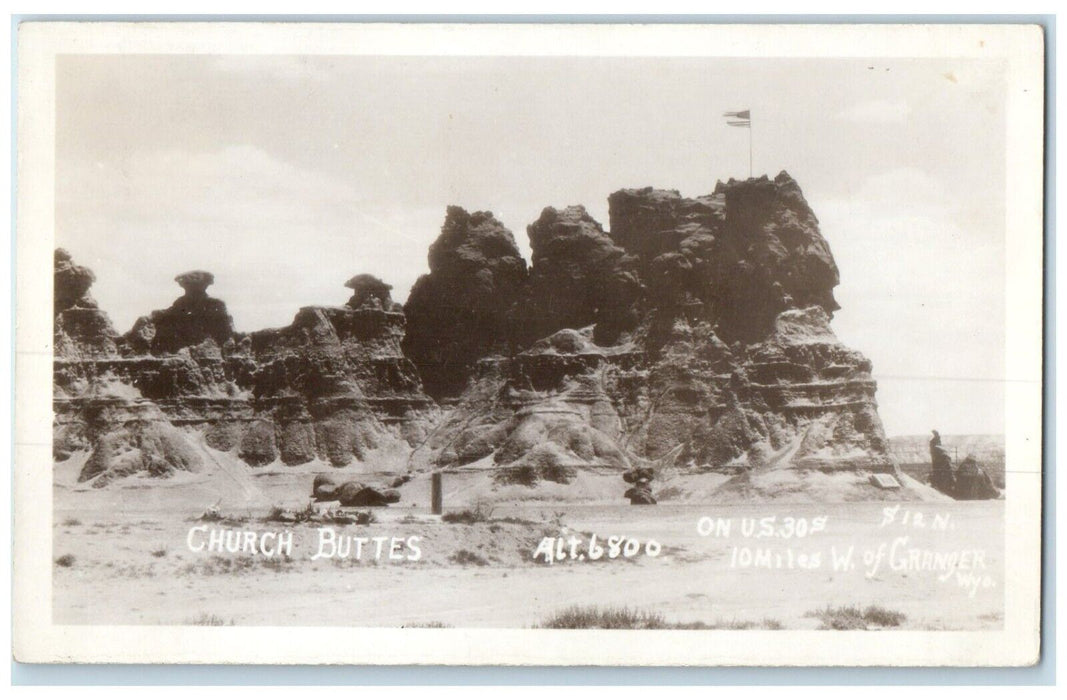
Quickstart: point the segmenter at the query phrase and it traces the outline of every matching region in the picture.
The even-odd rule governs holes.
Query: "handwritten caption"
[[[774,515],[762,517],[700,517],[696,523],[697,534],[702,537],[726,539],[740,538],[743,542],[729,547],[728,567],[732,569],[811,570],[829,569],[834,572],[862,571],[866,578],[875,578],[888,571],[905,574],[915,572],[931,574],[941,583],[955,583],[972,598],[982,589],[996,588],[996,583],[988,571],[987,554],[985,548],[960,548],[938,549],[913,543],[917,532],[949,533],[956,528],[950,513],[929,514],[895,505],[883,507],[877,531],[886,534],[871,545],[841,544],[818,544],[809,540],[818,535],[829,535],[830,516],[801,517]]]

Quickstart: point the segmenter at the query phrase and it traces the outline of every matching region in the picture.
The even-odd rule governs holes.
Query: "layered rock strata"
[[[581,469],[625,470],[648,464],[691,472],[771,469],[895,471],[878,414],[870,361],[838,342],[830,327],[839,270],[796,181],[784,172],[776,177],[719,183],[711,195],[688,200],[672,190],[622,190],[609,197],[611,229],[609,234],[580,207],[546,210],[528,230],[534,260],[521,296],[525,323],[510,342],[528,348],[506,357],[483,357],[464,391],[456,392],[456,409],[431,440],[438,465],[448,468],[490,462],[504,481],[568,480]],[[530,333],[544,338],[530,343]]]
[[[796,181],[784,174],[718,184],[710,195],[694,198],[651,188],[621,190],[609,196],[609,231],[579,206],[548,208],[527,228],[533,260],[528,267],[510,231],[490,213],[449,207],[440,235],[428,251],[429,272],[418,279],[403,307],[392,301],[390,285],[366,274],[345,283],[354,293],[346,306],[301,308],[289,327],[236,333],[224,303],[207,295],[212,275],[198,270],[176,278],[185,292],[170,308],[144,316],[121,337],[88,295],[93,273],[56,253],[56,458],[86,453],[82,477],[101,484],[118,475],[196,470],[221,451],[249,465],[362,464],[378,470],[428,461],[432,469],[488,469],[497,485],[568,484],[588,472],[637,473],[698,475],[714,471],[735,479],[788,468],[793,473],[895,472],[879,418],[869,360],[841,344],[831,330],[839,274],[834,258]],[[765,493],[764,485],[735,482],[736,493]]]
[[[247,334],[235,333],[225,303],[205,293],[214,277],[199,270],[176,278],[186,292],[171,307],[140,318],[128,334],[119,337],[88,295],[93,273],[73,264],[63,250],[56,253],[55,389],[55,455],[60,461],[80,451],[88,454],[79,479],[102,486],[115,477],[137,473],[168,475],[177,471],[195,471],[213,458],[208,448],[229,453],[250,466],[306,464],[317,460],[337,467],[359,462],[379,450],[407,451],[409,442],[419,441],[436,406],[421,390],[416,370],[400,349],[406,318],[389,296],[389,285],[368,276],[353,278],[348,285],[355,292],[348,306],[301,308],[290,326]]]

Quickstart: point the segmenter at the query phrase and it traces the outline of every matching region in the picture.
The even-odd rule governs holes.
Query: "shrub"
[[[333,511],[325,515],[325,519],[338,524],[356,524],[361,525],[372,524],[378,522],[377,517],[373,511],[359,511],[351,513],[347,513],[342,511]]]
[[[867,607],[864,611],[863,616],[865,620],[873,625],[884,627],[898,627],[902,622],[906,620],[906,615],[897,611],[888,610],[888,609],[873,605]]]
[[[460,549],[450,556],[450,561],[466,566],[466,565],[487,566],[489,563],[487,559],[476,553],[466,549]]]
[[[490,504],[483,502],[477,502],[473,507],[460,511],[446,513],[442,515],[442,521],[447,523],[460,524],[473,524],[481,522],[486,522],[490,520],[495,509]]]
[[[711,623],[701,621],[680,623],[666,621],[660,613],[620,607],[573,606],[556,613],[539,626],[554,629],[663,629],[686,630],[749,630],[754,629],[777,630],[782,629],[781,621],[765,618],[759,622],[734,620],[725,621],[721,620]]]
[[[212,506],[202,513],[200,517],[201,521],[215,522],[223,520],[224,517],[217,506]]]
[[[57,558],[54,562],[59,566],[68,568],[73,566],[76,560],[73,554],[64,554]]]
[[[63,526],[69,527],[78,526],[82,524],[80,520],[76,518],[66,518],[62,523]]]
[[[264,522],[304,523],[316,519],[319,515],[315,507],[314,503],[309,501],[301,510],[295,510],[278,505],[272,506],[269,512],[264,518]]]
[[[293,522],[293,517],[286,514],[286,509],[276,505],[271,507],[271,509],[268,514],[264,519],[265,522]]]

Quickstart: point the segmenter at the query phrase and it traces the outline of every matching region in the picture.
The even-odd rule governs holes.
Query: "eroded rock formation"
[[[88,268],[75,264],[66,250],[59,248],[54,253],[54,339],[56,355],[67,357],[106,357],[116,354],[118,337],[106,313],[101,310],[88,292],[95,280],[93,272]]]
[[[579,205],[560,210],[546,207],[537,221],[527,228],[532,252],[532,263],[525,303],[521,312],[526,322],[519,329],[525,334],[518,342],[524,347],[563,328],[577,329],[593,324],[597,332],[595,340],[602,344],[614,344],[623,331],[634,329],[640,318],[642,289],[636,268],[637,259],[615,244],[598,223]]]
[[[115,477],[141,473],[160,477],[180,470],[194,471],[213,459],[210,449],[228,453],[250,466],[307,464],[316,460],[335,466],[351,465],[392,450],[392,460],[403,465],[410,443],[422,439],[434,403],[422,392],[415,367],[400,350],[406,322],[383,282],[363,275],[348,282],[358,306],[301,308],[290,326],[247,334],[235,333],[224,302],[205,294],[213,275],[202,270],[177,276],[185,292],[169,309],[150,313],[121,339],[86,294],[93,273],[77,266],[59,250],[56,261],[57,309],[55,329],[55,457],[62,460],[82,451],[87,457],[79,479],[102,486]]]
[[[430,247],[428,258],[430,272],[417,280],[404,307],[408,325],[404,346],[405,353],[417,366],[427,392],[435,398],[454,396],[464,389],[479,360],[494,354],[508,355],[515,350],[514,338],[523,321],[515,307],[523,292],[527,276],[527,267],[509,230],[489,212],[468,213],[460,207],[450,206],[440,235]]]
[[[794,179],[785,174],[718,185],[711,195],[688,200],[672,190],[622,190],[609,197],[611,230],[609,234],[581,208],[546,209],[529,230],[534,259],[524,295],[525,329],[545,337],[506,358],[483,358],[477,375],[431,443],[440,466],[453,468],[490,460],[502,480],[525,482],[570,480],[581,469],[625,470],[650,464],[685,471],[774,469],[895,471],[877,412],[870,361],[839,343],[830,327],[839,270]]]
[[[236,333],[223,302],[206,295],[212,275],[198,270],[176,278],[186,292],[169,308],[144,317],[120,338],[87,293],[93,274],[56,251],[56,459],[84,450],[88,455],[83,476],[192,470],[219,450],[250,465],[367,464],[379,469],[411,464],[417,452],[429,468],[487,470],[497,485],[570,484],[584,472],[618,475],[654,469],[658,479],[715,472],[729,477],[734,494],[764,494],[761,473],[895,472],[878,415],[869,360],[838,342],[831,329],[839,270],[796,181],[784,174],[718,184],[710,195],[694,198],[651,188],[620,190],[609,197],[610,232],[579,206],[548,208],[527,228],[533,257],[528,269],[509,230],[491,214],[449,207],[439,238],[429,247],[429,273],[419,278],[402,308],[392,300],[388,283],[362,274],[345,283],[354,292],[346,306],[301,308],[289,327]]]

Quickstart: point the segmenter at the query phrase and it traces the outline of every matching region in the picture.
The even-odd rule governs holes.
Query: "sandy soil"
[[[615,502],[576,504],[525,501],[496,503],[489,522],[450,524],[427,514],[428,486],[420,480],[404,486],[401,506],[375,510],[377,523],[332,525],[335,535],[369,538],[362,559],[315,559],[321,525],[262,522],[273,504],[303,507],[310,481],[306,474],[264,473],[254,477],[222,473],[187,479],[129,479],[106,489],[79,489],[59,471],[55,491],[53,621],[62,624],[185,624],[510,627],[531,627],[570,605],[622,606],[657,612],[670,622],[721,625],[743,622],[779,625],[788,629],[816,629],[822,622],[809,613],[828,606],[877,605],[906,615],[902,629],[998,629],[1003,621],[1003,502],[847,503],[662,504],[654,507],[633,507]],[[201,525],[255,532],[293,531],[291,558],[248,553],[191,551],[187,542],[190,528]],[[578,559],[548,564],[533,555],[544,536],[578,537]],[[632,557],[586,557],[590,533],[602,544],[613,535],[635,540],[640,551]],[[215,502],[233,523],[204,523],[196,519]],[[834,566],[831,553],[842,554],[853,547],[851,566]],[[386,537],[383,559],[375,562],[373,537]],[[446,486],[446,504],[459,508],[452,498],[463,484]],[[900,506],[891,524],[882,525],[886,508]],[[402,541],[394,560],[388,557],[394,538]],[[916,570],[934,562],[937,553],[941,570]],[[406,543],[417,536],[418,560]],[[658,556],[650,556],[649,539],[660,545]],[[715,531],[707,537],[697,533],[700,524]]]

